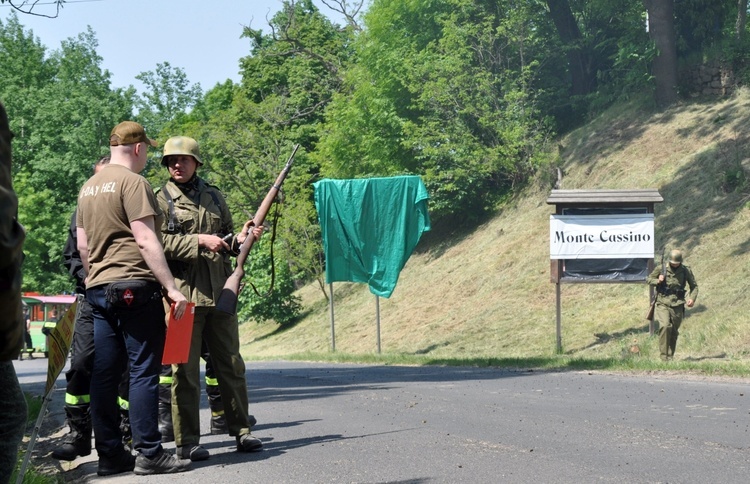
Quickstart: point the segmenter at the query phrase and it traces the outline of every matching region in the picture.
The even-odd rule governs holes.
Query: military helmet
[[[194,157],[198,164],[202,165],[197,141],[192,138],[184,136],[175,136],[168,139],[165,144],[163,150],[163,154],[161,162],[162,166],[167,166],[166,158],[171,155],[186,155]]]
[[[679,264],[683,263],[683,255],[681,251],[676,249],[670,252],[670,263]]]

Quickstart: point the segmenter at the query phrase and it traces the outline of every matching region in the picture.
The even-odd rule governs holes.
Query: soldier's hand
[[[254,226],[254,222],[251,218],[250,220],[246,221],[241,231],[238,235],[237,237],[237,241],[239,244],[243,244],[246,239],[248,234],[250,231]]]
[[[198,238],[199,242],[199,247],[203,247],[212,252],[218,252],[222,250],[229,250],[230,248],[228,244],[220,237],[215,235],[207,234],[199,234]]]
[[[256,241],[259,240],[266,228],[265,225],[255,226],[253,220],[248,220],[243,226],[243,228],[237,238],[238,243],[242,244],[246,239],[249,233],[252,232],[253,236]]]
[[[687,307],[692,308],[694,305],[694,300],[692,299],[688,299],[686,302]]]
[[[665,280],[665,276],[662,274],[660,274],[658,278],[658,280],[660,283],[664,281]]]
[[[261,235],[265,232],[265,228],[262,224],[261,226],[253,227],[252,232],[253,235],[256,241],[260,239]]]

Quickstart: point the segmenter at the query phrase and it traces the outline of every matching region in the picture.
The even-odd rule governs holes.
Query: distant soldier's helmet
[[[679,264],[683,263],[683,256],[681,251],[677,250],[672,250],[670,254],[670,263]]]
[[[176,136],[168,139],[165,144],[163,150],[163,155],[161,161],[162,166],[167,166],[167,157],[174,155],[186,155],[194,157],[198,164],[202,165],[197,141],[192,138],[184,136]]]

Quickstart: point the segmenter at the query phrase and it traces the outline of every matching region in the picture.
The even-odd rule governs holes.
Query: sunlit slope
[[[665,200],[656,207],[656,247],[682,248],[700,286],[698,306],[688,312],[678,345],[678,358],[743,358],[750,347],[750,325],[747,318],[750,287],[750,239],[749,222],[750,177],[750,95],[744,91],[729,99],[685,103],[662,113],[653,113],[648,103],[636,102],[615,107],[559,141],[559,163],[563,172],[562,189],[604,189],[657,188]],[[554,208],[546,204],[555,176],[549,169],[481,226],[467,232],[429,234],[410,258],[390,299],[380,299],[380,335],[382,352],[465,358],[492,357],[531,357],[555,353],[555,291],[549,275],[549,216]],[[618,356],[637,343],[644,357],[659,357],[644,318],[648,308],[648,290],[646,284],[577,284],[562,286],[562,343],[565,354]],[[243,354],[250,358],[269,358],[310,351],[325,352],[332,348],[329,306],[317,283],[299,290],[306,312],[299,324],[283,329],[274,324],[242,323]],[[377,351],[376,299],[363,284],[338,283],[334,285],[336,351],[348,353],[373,353]]]

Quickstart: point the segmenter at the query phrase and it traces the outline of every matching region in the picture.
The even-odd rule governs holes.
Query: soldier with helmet
[[[185,136],[174,136],[165,142],[161,164],[169,170],[170,179],[157,193],[157,200],[166,217],[161,227],[165,254],[180,290],[195,306],[194,323],[188,362],[173,366],[172,405],[173,430],[178,456],[196,461],[209,458],[209,452],[199,444],[200,432],[199,408],[200,402],[200,361],[203,340],[210,354],[222,397],[229,435],[236,437],[237,451],[242,452],[253,452],[262,450],[262,442],[250,434],[255,419],[248,414],[248,401],[245,365],[239,351],[238,317],[216,310],[215,305],[227,279],[232,272],[231,255],[236,255],[240,244],[249,236],[260,238],[263,227],[252,227],[252,221],[246,222],[238,235],[233,235],[232,216],[222,193],[197,175],[197,169],[203,164],[196,140]]]
[[[659,338],[660,356],[662,360],[671,360],[674,355],[680,326],[684,317],[684,307],[693,307],[698,294],[698,286],[693,273],[689,267],[683,264],[683,255],[681,251],[675,249],[670,252],[669,264],[665,268],[665,275],[658,266],[647,278],[647,283],[655,287],[657,293],[654,314],[654,318],[659,324]],[[686,292],[686,284],[689,288],[689,292]]]

